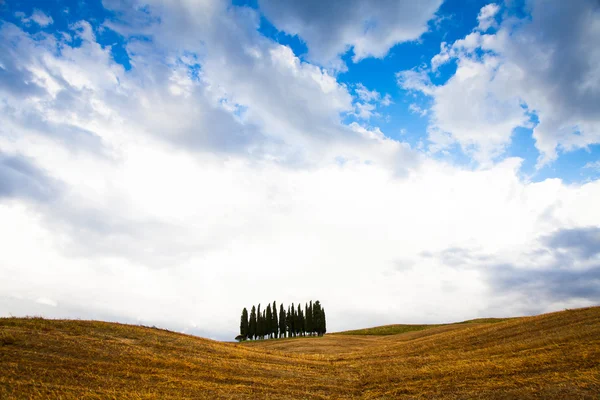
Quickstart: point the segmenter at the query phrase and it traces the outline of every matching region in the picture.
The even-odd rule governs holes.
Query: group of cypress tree
[[[276,302],[267,305],[267,308],[261,311],[261,306],[259,303],[258,307],[252,306],[250,315],[245,307],[242,312],[240,326],[240,335],[236,337],[237,340],[282,338],[289,337],[322,335],[326,333],[326,324],[325,311],[318,300],[318,301],[306,303],[303,310],[299,303],[295,308],[293,303],[286,310],[281,303],[278,314]]]

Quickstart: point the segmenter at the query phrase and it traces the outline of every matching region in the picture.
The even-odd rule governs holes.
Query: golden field
[[[400,325],[377,328],[379,333],[353,334],[329,334],[324,337],[273,340],[238,344],[218,342],[153,328],[92,321],[48,320],[37,318],[0,318],[0,399],[253,399],[551,399],[600,399],[600,306],[522,318],[478,320],[455,324],[426,326],[415,329]]]

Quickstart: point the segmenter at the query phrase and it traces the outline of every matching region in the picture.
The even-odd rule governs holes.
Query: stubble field
[[[320,338],[303,338],[248,342],[240,344],[218,342],[158,329],[102,322],[7,318],[0,319],[0,399],[215,399],[250,399],[254,398],[289,399],[599,399],[600,387],[600,306],[528,317],[499,320],[482,320],[440,326],[422,326],[418,329],[398,325],[350,334],[330,334]]]

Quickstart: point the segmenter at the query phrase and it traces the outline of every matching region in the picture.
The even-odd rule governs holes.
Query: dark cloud
[[[508,264],[504,264],[488,268],[488,281],[496,292],[518,292],[530,296],[541,297],[553,300],[588,299],[594,301],[600,301],[600,264],[584,270],[554,268],[536,269],[525,269]]]
[[[531,24],[527,25],[521,33],[515,46],[511,48],[511,54],[522,65],[533,72],[529,77],[536,83],[547,88],[545,94],[551,96],[551,103],[557,105],[564,113],[596,118],[600,117],[600,112],[597,105],[600,101],[600,87],[592,82],[599,78],[597,66],[600,54],[597,49],[597,37],[594,32],[598,33],[598,23],[600,19],[600,3],[596,0],[582,0],[573,2],[536,0],[529,0],[529,6],[532,11]],[[531,45],[541,50],[546,58],[542,61],[531,57]]]
[[[596,262],[591,261],[600,253],[600,227],[584,227],[586,228],[563,229],[539,238],[540,247],[521,254],[522,264],[508,263],[499,263],[497,257],[465,248],[454,247],[438,252],[424,252],[420,255],[425,258],[436,258],[449,267],[458,268],[472,268],[482,272],[487,283],[495,294],[504,300],[506,295],[516,294],[525,297],[527,301],[520,303],[526,313],[531,314],[542,312],[547,304],[558,301],[582,300],[600,301],[600,261]]]
[[[29,56],[20,53],[17,47],[21,40],[20,34],[22,31],[14,25],[9,23],[4,23],[0,29],[0,94],[20,98],[34,96],[45,96],[48,92],[36,83],[34,75],[27,69],[23,67],[23,62],[18,60],[22,57],[29,59]]]
[[[108,155],[108,151],[105,147],[101,137],[94,132],[71,124],[49,121],[39,114],[33,112],[23,115],[19,115],[15,120],[22,128],[31,130],[41,135],[49,137],[61,143],[68,149],[72,151],[77,151],[81,150],[105,156]]]
[[[513,33],[505,52],[508,59],[515,63],[526,78],[522,82],[523,93],[521,95],[530,108],[536,111],[540,122],[534,129],[534,136],[538,149],[552,160],[555,156],[557,146],[566,149],[582,147],[600,141],[600,86],[600,71],[597,67],[600,63],[600,50],[597,42],[600,35],[600,3],[596,0],[562,1],[530,0],[525,3],[532,16],[521,28]],[[508,26],[512,25],[514,21],[507,20]]]
[[[56,197],[59,192],[59,183],[40,169],[30,160],[19,155],[8,155],[0,152],[0,198],[24,197],[43,202],[50,200]]]
[[[7,59],[3,46],[0,46],[0,92],[14,96],[36,96],[45,95],[46,91],[34,82],[32,74],[28,71],[18,70],[12,61]]]
[[[520,293],[532,298],[555,301],[566,301],[576,299],[584,299],[594,301],[600,301],[600,261],[584,267],[581,266],[600,253],[600,226],[559,230],[550,235],[541,237],[539,242],[544,246],[524,256],[524,263],[531,261],[539,263],[539,259],[548,259],[547,264],[540,267],[534,268],[524,265],[506,264],[496,265],[486,268],[488,284],[498,293]]]
[[[553,234],[542,239],[543,243],[549,248],[554,249],[558,249],[567,251],[580,258],[588,259],[600,253],[600,227],[586,227],[588,228],[565,229],[558,231]]]

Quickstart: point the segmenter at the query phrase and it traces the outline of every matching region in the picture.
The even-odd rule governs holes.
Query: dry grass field
[[[285,339],[238,344],[217,342],[157,329],[101,322],[6,318],[0,320],[0,399],[216,399],[248,399],[257,398],[280,399],[580,399],[600,399],[600,306],[507,320],[477,320],[466,323],[432,326],[397,334],[333,334],[320,338]]]

